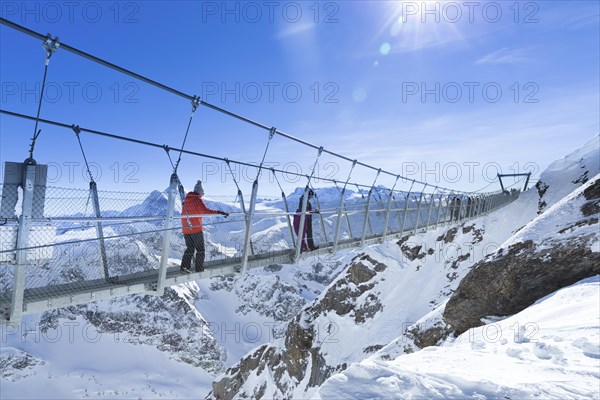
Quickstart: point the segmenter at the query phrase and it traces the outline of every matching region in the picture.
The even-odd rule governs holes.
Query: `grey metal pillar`
[[[431,215],[432,209],[435,202],[434,198],[435,194],[436,193],[432,193],[431,196],[431,204],[429,205],[427,221],[425,227],[425,231],[427,232],[429,226]],[[434,190],[435,192],[435,189]]]
[[[286,214],[286,219],[290,233],[291,242],[294,247],[295,247],[295,242],[293,228],[290,218],[289,205],[288,207],[287,199],[284,192],[282,191],[281,193],[284,206]]]
[[[104,278],[106,282],[110,282],[110,278],[108,266],[108,261],[105,242],[103,232],[102,222],[99,219],[96,223],[96,229],[97,237],[99,241],[100,256],[104,274]],[[89,185],[94,211],[96,218],[101,218],[101,213],[97,188],[96,182],[92,180]]]
[[[306,219],[306,213],[308,201],[308,194],[309,188],[307,184],[304,191],[301,212],[298,230],[297,243],[295,251],[294,259],[294,263],[297,263],[299,260],[302,247],[304,230],[304,226]]]
[[[419,198],[419,202],[417,208],[417,214],[413,234],[416,234],[417,232],[419,222],[423,196],[423,192],[422,191]],[[422,189],[425,190],[425,187]]]
[[[240,201],[240,206],[242,211],[246,216],[246,210],[245,203],[243,197],[243,195],[241,189],[238,189],[238,197]],[[254,255],[254,247],[251,239],[250,242],[250,250],[252,255]],[[287,207],[287,202],[286,205]]]
[[[449,222],[448,218],[448,211],[449,213],[451,206],[452,201],[451,197],[455,195],[451,192],[448,196],[447,199],[447,203],[444,215],[444,226],[449,225],[447,224],[451,223],[451,217]],[[449,216],[452,217],[452,214]]]
[[[337,251],[337,246],[338,246],[341,223],[342,214],[344,205],[344,199],[345,189],[344,187],[340,193],[340,200],[338,209],[338,213],[334,235],[334,237],[333,252]],[[346,217],[348,217],[347,212],[346,213]],[[349,227],[349,221],[347,221],[348,225]],[[350,236],[351,238],[351,233]]]
[[[365,241],[366,237],[367,226],[369,226],[370,228],[369,221],[369,211],[372,194],[372,188],[371,188],[368,193],[367,204],[366,202],[365,212],[365,216],[363,224],[363,228],[362,233],[360,245],[361,247],[364,246]],[[373,234],[372,229],[371,230],[371,234]]]
[[[439,199],[439,204],[437,210],[436,221],[434,229],[437,229],[439,224],[441,209],[443,196],[444,195],[440,194]]]
[[[164,293],[169,254],[171,242],[172,222],[174,211],[178,184],[179,180],[175,173],[171,175],[169,188],[168,191],[168,197],[167,212],[165,218],[164,229],[162,241],[162,250],[159,269],[156,292],[157,295],[162,296]]]
[[[385,207],[384,226],[382,238],[382,241],[385,241],[387,235],[388,229],[390,210],[392,202],[394,189],[398,181],[399,177],[397,177],[395,182],[393,186],[390,191],[388,199],[386,209]]]
[[[251,247],[251,233],[252,219],[254,214],[255,208],[258,189],[258,179],[256,179],[253,184],[252,189],[250,205],[250,209],[246,214],[246,228],[244,245],[243,249],[243,253],[241,271],[243,276],[247,271],[248,258],[252,250]]]
[[[14,280],[12,297],[9,320],[11,324],[20,322],[23,311],[25,281],[27,262],[27,250],[22,250],[28,247],[31,218],[32,214],[36,167],[34,160],[30,163],[26,163],[23,179],[23,191],[22,212],[19,218],[16,247],[18,249],[16,253],[16,266],[14,274]]]
[[[322,233],[325,244],[326,243],[328,242],[326,232],[324,223],[322,215],[319,212],[319,216]],[[314,191],[315,205],[316,205],[318,210],[320,210],[321,209],[316,192],[317,191]],[[314,241],[314,237],[313,235],[313,239]]]
[[[400,231],[400,236],[402,236],[404,232],[405,223],[408,210],[408,205],[411,192],[410,189],[406,197],[403,216]]]

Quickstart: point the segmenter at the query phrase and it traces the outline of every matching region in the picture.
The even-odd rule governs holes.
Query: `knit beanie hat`
[[[200,195],[203,195],[204,193],[203,186],[202,188],[202,183],[199,179],[194,187],[194,192]]]

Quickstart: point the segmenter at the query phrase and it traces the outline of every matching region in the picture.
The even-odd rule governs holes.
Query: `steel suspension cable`
[[[187,94],[168,86],[97,57],[66,44],[62,43],[61,48],[72,53],[85,58],[149,84],[171,93],[192,101],[195,97]],[[265,130],[272,130],[268,126],[214,105],[199,99],[199,104],[252,125]],[[275,130],[276,134],[304,145],[313,148],[349,162],[354,162],[355,160],[298,138],[278,130]],[[11,28],[22,32],[33,37],[41,40],[45,40],[46,36],[15,23],[4,18],[0,18],[0,23]],[[378,168],[362,162],[357,162],[358,165],[377,171]],[[382,173],[395,177],[397,174],[385,170],[381,170]],[[417,181],[418,183],[425,184],[425,182]],[[445,188],[440,188],[446,190],[452,190]],[[407,177],[402,178],[409,179]]]
[[[87,159],[80,137],[80,135],[81,129],[76,125],[72,125],[72,128],[76,136],[86,167],[87,172],[90,178],[90,182],[94,182],[94,179],[91,173]]]
[[[174,173],[176,174],[180,163],[187,139],[188,135],[194,115],[200,103],[200,101],[199,97],[195,96],[194,97],[192,101],[192,112],[190,116],[186,130],[181,148],[182,149],[179,153],[178,159],[177,160],[174,166]],[[172,164],[172,159],[171,162]]]
[[[269,147],[271,141],[276,132],[276,128],[272,127],[269,132],[268,140],[263,154],[262,159],[259,165],[257,174],[256,178],[257,182],[260,177],[261,172]]]
[[[49,64],[50,59],[53,54],[59,47],[58,37],[52,39],[50,35],[48,34],[43,44],[46,53],[46,57],[44,67],[44,71],[40,94],[34,128],[33,133],[32,141],[30,147],[29,155],[29,159],[33,161],[33,155],[36,141],[38,137],[41,132],[41,128],[38,132],[39,117],[40,116],[45,86]]]
[[[239,165],[254,168],[258,168],[255,164],[245,162],[211,155],[194,151],[171,147],[166,145],[130,137],[91,129],[82,127],[78,127],[82,132],[141,145],[167,150],[180,151],[186,154],[197,156],[219,161],[224,161],[228,160],[232,163]],[[65,123],[47,119],[39,118],[39,122],[42,123],[72,130],[72,124]],[[35,121],[36,117],[2,109],[0,109],[0,114],[4,114],[23,119]],[[307,177],[307,175],[301,173],[279,169],[275,169],[275,171],[284,174],[300,177]],[[346,183],[360,187],[368,188],[370,186],[349,181]],[[319,178],[327,182],[336,182],[333,178]],[[457,193],[456,191],[449,189],[441,188],[452,192]],[[414,183],[418,181],[410,179]],[[357,160],[356,165],[360,164]]]

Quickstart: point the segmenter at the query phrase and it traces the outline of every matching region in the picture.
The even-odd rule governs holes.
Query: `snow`
[[[599,398],[600,371],[600,282],[597,277],[560,290],[520,313],[503,320],[489,319],[488,325],[471,330],[452,341],[404,355],[404,347],[416,348],[402,333],[417,323],[424,329],[440,321],[446,300],[475,262],[516,241],[533,240],[537,243],[596,233],[598,225],[585,225],[557,234],[579,217],[583,175],[589,180],[598,173],[599,135],[582,148],[553,164],[540,177],[548,187],[543,196],[543,213],[538,216],[540,196],[536,187],[527,191],[516,201],[498,211],[465,224],[456,230],[454,239],[447,243],[439,238],[447,234],[448,226],[410,237],[404,245],[411,249],[420,246],[424,257],[411,260],[396,242],[343,251],[324,258],[306,257],[297,265],[276,265],[250,270],[247,276],[236,278],[215,278],[173,287],[192,309],[193,319],[207,323],[202,333],[227,354],[224,366],[229,367],[264,343],[284,349],[283,334],[293,316],[315,304],[342,279],[352,258],[361,253],[388,267],[373,278],[374,287],[355,299],[354,310],[369,304],[371,294],[383,307],[361,323],[355,321],[354,312],[344,316],[331,312],[302,318],[302,328],[317,327],[319,351],[329,366],[348,365],[348,369],[329,378],[321,387],[307,389],[308,379],[293,383],[293,398],[311,397],[332,398],[541,398]],[[41,331],[39,315],[25,316],[24,324],[15,331],[3,325],[0,365],[13,359],[29,359],[26,369],[2,369],[1,398],[198,398],[206,396],[216,375],[149,344],[130,343],[115,333],[100,333],[82,314],[73,319],[61,318],[59,328]],[[262,199],[257,205],[260,214],[253,223],[253,242],[258,249],[289,246],[289,229],[284,217],[262,218],[260,212],[283,209],[283,201]],[[225,224],[207,224],[206,236],[210,257],[233,256],[240,249],[232,244],[243,239],[244,220],[232,214]],[[265,399],[280,396],[273,376],[267,370],[253,371],[243,387],[248,394],[265,384]],[[166,202],[164,193],[154,192],[141,204],[125,211],[160,215]],[[157,262],[155,246],[139,237],[136,245],[143,257],[134,259],[133,268],[150,268]],[[129,312],[139,311],[128,297],[110,302],[98,302],[87,311],[102,310]],[[339,203],[338,188],[316,189],[322,210],[335,209]],[[64,264],[62,260],[41,272],[36,285],[64,280],[56,271]],[[72,240],[96,233],[91,229],[56,233],[52,240]],[[365,205],[362,195],[347,189],[348,210]],[[208,201],[209,207],[240,212],[233,204]],[[334,230],[337,215],[323,216],[328,236]],[[362,213],[352,216],[351,227],[354,234],[362,229]],[[293,213],[303,188],[287,197]],[[383,218],[371,218],[374,231],[382,230]],[[182,333],[180,329],[158,324],[157,329]],[[69,244],[76,260],[84,249]],[[173,247],[182,246],[181,238],[174,234]],[[124,228],[114,227],[105,231],[117,235]],[[600,252],[600,241],[590,242],[591,248]],[[146,222],[126,229],[146,229]],[[176,251],[171,256],[173,263],[180,261]],[[341,234],[349,234],[343,220]],[[74,323],[72,341],[68,324]],[[148,313],[148,322],[156,315]],[[398,223],[392,215],[390,224]]]
[[[469,330],[454,340],[450,340],[438,347],[432,347],[388,361],[372,357],[351,366],[346,370],[329,378],[320,388],[318,394],[321,399],[420,398],[581,398],[596,399],[600,397],[600,277],[596,276],[560,290],[540,300],[522,312],[498,322]]]

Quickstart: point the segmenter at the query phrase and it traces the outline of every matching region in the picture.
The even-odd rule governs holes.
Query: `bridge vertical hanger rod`
[[[365,209],[365,215],[363,224],[363,228],[360,246],[363,247],[365,242],[367,226],[371,227],[371,235],[373,235],[373,231],[370,223],[369,216],[370,206],[372,195],[377,179],[381,172],[381,169],[379,169],[375,178],[374,182],[369,190],[366,204]]]
[[[393,194],[394,189],[400,177],[401,176],[397,176],[394,184],[390,191],[385,210],[384,223],[383,235],[382,236],[382,241],[385,241],[387,235],[388,229],[389,217]]]
[[[96,229],[97,237],[99,241],[99,248],[102,266],[103,267],[104,277],[106,282],[110,282],[110,278],[108,266],[108,261],[104,237],[102,223],[99,219],[96,223]],[[101,213],[99,200],[96,181],[91,180],[89,184],[93,207],[96,218],[101,218]]]
[[[19,219],[17,238],[16,266],[14,274],[14,278],[13,291],[9,319],[11,323],[16,323],[20,322],[23,311],[24,294],[26,269],[27,265],[27,250],[21,250],[28,247],[31,220],[32,215],[34,188],[36,175],[36,167],[34,159],[28,159],[25,165],[25,169],[23,179],[23,189],[22,212]]]
[[[436,189],[437,189],[437,185],[434,189],[434,190],[431,195],[431,202],[429,206],[428,213],[427,221],[425,227],[425,231],[427,232],[429,226],[431,215],[432,209],[435,202],[434,198]]]
[[[172,219],[174,213],[176,194],[178,190],[179,179],[176,173],[172,173],[170,180],[170,183],[168,191],[168,200],[166,217],[164,225],[164,231],[162,241],[162,250],[157,282],[156,294],[160,296],[164,295],[165,284],[167,272],[169,253],[171,245]]]
[[[402,237],[404,230],[406,219],[408,211],[408,206],[411,192],[415,182],[415,180],[413,180],[411,184],[410,188],[406,196],[405,203],[400,231],[400,236]]]
[[[424,184],[424,187],[421,192],[419,198],[419,202],[417,208],[417,212],[415,225],[414,229],[413,234],[416,234],[418,229],[418,226],[420,221],[420,217],[422,202],[424,196],[423,195],[424,190],[426,190],[426,188],[427,184]]]
[[[242,261],[241,270],[242,276],[247,272],[248,260],[249,255],[251,251],[251,236],[252,220],[254,213],[255,209],[258,190],[258,179],[255,179],[252,188],[250,204],[249,210],[246,214],[246,228],[244,244]]]

